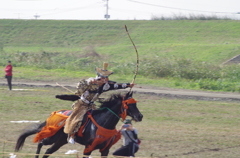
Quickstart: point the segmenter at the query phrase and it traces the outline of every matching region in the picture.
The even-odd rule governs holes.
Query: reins
[[[120,117],[110,109],[108,107],[105,107],[98,109],[101,110],[107,109],[108,110],[113,114],[120,119]]]
[[[127,115],[128,104],[132,104],[137,102],[135,99],[131,98],[127,100],[124,100],[122,101],[121,112],[119,115],[120,115],[120,117],[109,108],[107,107],[100,108],[99,110],[102,110],[107,109],[108,110],[113,114],[119,119],[122,118],[122,121],[125,120],[125,119]]]

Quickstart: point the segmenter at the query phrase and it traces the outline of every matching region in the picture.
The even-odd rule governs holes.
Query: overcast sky
[[[104,16],[108,12],[110,16],[109,20],[150,20],[153,16],[158,17],[164,16],[165,17],[173,16],[186,15],[192,14],[197,15],[201,14],[208,15],[212,15],[230,17],[235,19],[240,20],[240,0],[107,0],[41,0],[0,0],[0,19],[54,19],[58,20],[62,19],[69,20],[106,20]],[[107,7],[107,3],[108,5],[108,10]]]

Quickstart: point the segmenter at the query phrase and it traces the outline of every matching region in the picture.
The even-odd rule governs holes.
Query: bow
[[[126,25],[125,24],[125,29],[127,33],[129,38],[133,45],[136,53],[137,58],[136,69],[133,80],[132,81],[132,85],[134,83],[138,72],[139,62],[139,57],[137,49],[132,39],[133,38],[131,38]],[[132,86],[130,89],[131,92],[132,88]]]

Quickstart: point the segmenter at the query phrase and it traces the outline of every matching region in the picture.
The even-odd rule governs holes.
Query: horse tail
[[[40,124],[34,124],[29,126],[28,129],[25,130],[19,137],[16,144],[15,148],[15,152],[16,152],[22,149],[23,146],[26,138],[31,135],[35,134],[41,131],[42,128],[46,125],[46,121]]]

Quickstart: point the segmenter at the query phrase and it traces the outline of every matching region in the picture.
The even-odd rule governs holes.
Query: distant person
[[[8,64],[5,69],[6,74],[5,77],[7,80],[8,86],[10,91],[11,89],[12,91],[12,68],[11,61],[8,61]]]
[[[113,155],[116,156],[120,156],[135,157],[135,153],[137,152],[139,148],[138,141],[138,133],[137,129],[132,126],[131,120],[127,119],[123,121],[125,122],[124,123],[121,127],[120,130],[121,134],[124,138],[123,139],[123,144],[120,148],[113,152]]]

